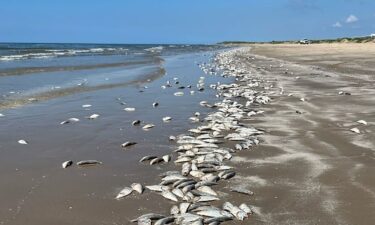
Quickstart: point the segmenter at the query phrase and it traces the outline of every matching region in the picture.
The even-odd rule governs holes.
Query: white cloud
[[[337,28],[341,28],[342,26],[343,25],[339,22],[337,22],[331,26],[333,26],[333,27]]]
[[[358,21],[359,20],[355,15],[352,14],[346,19],[346,23],[353,23]]]

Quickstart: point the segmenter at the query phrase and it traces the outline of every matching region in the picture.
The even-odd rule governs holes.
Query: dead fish
[[[357,128],[352,128],[349,130],[355,133],[360,134],[361,133],[359,129]]]
[[[186,177],[181,175],[182,174],[170,174],[172,175],[168,175],[162,178],[163,181],[173,180],[175,181],[179,180],[183,180],[187,178]]]
[[[178,215],[180,212],[179,207],[175,205],[173,205],[170,210],[170,214],[173,215]]]
[[[168,122],[172,120],[172,117],[166,116],[167,117],[163,117],[162,119],[164,122]]]
[[[139,222],[136,224],[141,225],[152,225],[152,220],[148,218],[143,218],[137,221]]]
[[[96,119],[101,115],[97,114],[93,114],[89,116],[88,119],[93,119],[91,120]]]
[[[145,156],[138,162],[142,162],[150,160],[157,158],[157,156],[152,156],[148,155],[150,156]]]
[[[178,200],[176,196],[170,191],[168,190],[164,190],[163,192],[162,190],[162,195],[163,197],[172,201],[178,202]]]
[[[171,156],[169,155],[165,155],[161,158],[165,161],[163,162],[169,162],[171,160]]]
[[[252,214],[253,213],[249,206],[248,206],[244,203],[242,203],[239,207],[241,210],[248,214]]]
[[[367,125],[367,122],[364,120],[358,120],[357,123],[365,125]]]
[[[185,179],[178,180],[172,183],[174,184],[172,185],[175,189],[175,187],[181,188],[179,187],[184,187],[182,186],[181,185],[187,182],[191,181],[195,183],[195,182],[194,180],[189,178],[185,178]]]
[[[152,124],[146,124],[146,125],[142,127],[142,129],[147,130],[148,130],[154,127],[156,125]]]
[[[189,174],[194,177],[199,178],[203,177],[205,174],[204,172],[197,170],[194,171],[193,169]]]
[[[84,104],[83,106],[82,104],[82,108],[88,108],[92,106],[93,105],[88,104]]]
[[[221,179],[225,179],[226,180],[231,178],[235,176],[237,174],[233,171],[223,171],[218,174],[218,175]]]
[[[171,187],[160,185],[151,185],[147,186],[144,186],[151,191],[161,192],[167,190],[171,189],[169,188]]]
[[[194,214],[188,213],[183,213],[185,214],[180,214],[176,216],[176,220],[175,222],[176,224],[193,225],[193,224],[196,225],[195,221],[203,219],[199,216]],[[200,223],[198,224],[202,224],[204,223]]]
[[[160,104],[158,102],[154,102],[152,105],[154,108],[158,106]]]
[[[178,175],[181,173],[178,171],[167,171],[162,173],[159,175],[159,176],[163,178],[169,176],[174,175]]]
[[[188,180],[186,181],[181,183],[177,185],[176,184],[176,188],[182,188],[182,190],[185,194],[188,191],[193,190],[195,187],[196,181],[194,180]]]
[[[73,163],[73,161],[71,160],[69,160],[62,163],[62,168],[66,168],[72,165]]]
[[[150,161],[150,165],[153,165],[159,163],[163,161],[163,158],[156,157],[158,158],[155,158]]]
[[[140,194],[142,194],[144,190],[143,186],[139,183],[134,183],[130,185],[132,186],[131,187],[132,189]]]
[[[250,196],[254,194],[253,192],[241,187],[234,187],[229,191],[233,192],[242,193],[240,194],[250,195]]]
[[[141,121],[139,120],[134,120],[132,123],[133,126],[140,125]]]
[[[172,193],[181,198],[185,197],[184,196],[184,193],[179,189],[178,188],[174,188],[172,191]]]
[[[126,111],[129,112],[135,111],[135,108],[129,107],[123,109]]]
[[[24,145],[28,144],[28,142],[24,140],[20,139],[22,140],[18,140],[18,143]]]
[[[177,96],[183,96],[185,94],[182,92],[175,92],[174,95]]]
[[[338,94],[341,95],[351,95],[351,93],[347,92],[340,91]]]
[[[147,213],[149,214],[145,214],[135,219],[131,220],[131,222],[136,222],[143,219],[158,220],[158,219],[165,218],[165,215],[153,213]]]
[[[211,209],[207,210],[198,211],[196,214],[198,215],[214,218],[227,217],[231,217],[233,216],[229,213],[223,210]]]
[[[121,143],[121,147],[125,148],[126,147],[132,146],[137,144],[137,142],[128,142],[130,141],[126,142],[122,144]]]
[[[197,188],[197,190],[210,195],[217,196],[217,194],[213,189],[208,186],[201,186]]]
[[[126,187],[122,189],[115,198],[116,199],[118,200],[127,196],[131,194],[133,190],[132,188]]]
[[[247,217],[247,213],[241,210],[239,207],[235,206],[229,202],[225,202],[223,205],[223,209],[228,211],[239,220],[243,220]]]
[[[190,157],[181,157],[174,161],[177,165],[179,163],[190,162],[192,159]]]
[[[62,125],[65,124],[78,122],[81,121],[77,118],[70,118],[66,120],[61,122],[60,124]]]
[[[222,222],[228,221],[233,219],[233,216],[229,217],[223,216],[224,217],[209,218],[205,219],[204,222],[206,224],[213,225],[211,224],[217,225],[215,224],[220,224]]]
[[[78,166],[91,165],[102,164],[102,162],[95,160],[82,160],[84,161],[80,161],[76,163]]]
[[[199,122],[199,118],[195,117],[190,117],[189,120],[195,123],[198,122]]]
[[[182,172],[181,170],[182,175],[186,176],[190,173],[191,169],[191,164],[187,162],[185,162],[182,166]]]
[[[191,204],[186,202],[184,202],[180,204],[179,207],[180,213],[183,214],[187,212],[188,212],[189,208]]]
[[[194,197],[194,202],[205,202],[216,201],[220,199],[214,196],[200,196],[195,198]]]

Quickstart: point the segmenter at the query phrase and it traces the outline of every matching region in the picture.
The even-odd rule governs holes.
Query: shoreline
[[[1,175],[7,183],[0,191],[8,194],[2,203],[13,210],[0,211],[3,224],[49,224],[57,221],[75,224],[128,224],[130,220],[151,212],[164,215],[167,221],[195,220],[196,224],[209,221],[207,215],[218,220],[232,220],[221,224],[365,224],[373,219],[375,185],[371,172],[374,164],[373,119],[374,111],[367,106],[375,104],[372,74],[372,50],[343,44],[334,51],[324,46],[266,45],[224,51],[216,55],[216,61],[205,64],[214,53],[203,53],[166,58],[164,76],[149,82],[142,92],[135,86],[83,93],[14,109],[2,119],[1,142],[0,150],[5,157],[0,162]],[[164,193],[147,190],[138,195],[139,186],[135,187],[131,194],[119,200],[115,199],[120,191],[136,182],[143,186],[160,185]],[[92,158],[103,163],[92,167],[81,167],[74,165],[65,169],[57,168],[66,160],[79,161]],[[160,157],[153,166],[149,161],[137,162],[146,155]],[[74,124],[58,125],[71,116],[81,120]],[[169,171],[179,172],[166,179],[158,176]],[[176,182],[187,182],[177,191],[172,185]],[[101,116],[93,121],[86,118],[94,112]],[[139,128],[130,124],[137,119],[143,122]],[[49,216],[42,218],[34,217],[42,212],[49,212]],[[138,142],[134,146],[120,147],[125,142]],[[16,142],[22,138],[30,144],[22,146]],[[205,207],[197,205],[202,198],[208,201]],[[155,124],[154,128],[147,130],[141,128],[147,124]],[[124,112],[125,107],[135,107],[135,112]],[[168,122],[163,120],[167,115],[173,118]],[[180,214],[182,208],[191,214]],[[184,92],[184,96],[174,96],[178,92]],[[88,108],[81,108],[85,104],[93,104]],[[171,219],[170,208],[176,215]],[[183,177],[181,167],[188,173]],[[214,74],[223,71],[224,77]],[[153,222],[162,217],[155,215]],[[157,107],[153,106],[154,101],[160,103]],[[354,133],[353,128],[357,128],[360,133]],[[171,135],[176,137],[175,141],[169,139]],[[253,214],[246,214],[249,207]],[[251,146],[250,150],[239,150]],[[171,87],[161,88],[169,83]],[[176,159],[182,162],[175,165]]]

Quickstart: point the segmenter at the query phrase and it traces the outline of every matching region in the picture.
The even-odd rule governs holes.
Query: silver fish
[[[191,204],[189,203],[184,202],[180,204],[179,207],[180,213],[183,214],[187,212],[188,212],[189,208]]]
[[[139,120],[134,120],[132,123],[133,126],[140,125],[141,121]]]
[[[162,162],[163,160],[164,159],[158,157],[156,158],[155,158],[150,161],[150,165],[152,165]]]
[[[140,225],[152,225],[152,220],[148,218],[141,218],[143,219],[139,219],[137,224]]]
[[[181,198],[185,197],[184,196],[184,193],[179,189],[178,188],[174,188],[172,191],[173,194]]]
[[[66,168],[72,165],[73,163],[73,161],[69,160],[62,163],[62,168]]]
[[[143,186],[141,184],[137,183],[133,183],[132,185],[131,183],[131,187],[132,189],[140,194],[142,194],[144,190]]]
[[[157,220],[158,219],[165,218],[165,215],[153,213],[147,213],[149,214],[145,214],[135,219],[131,220],[131,222],[136,222],[143,219]]]
[[[217,194],[213,189],[208,186],[201,186],[197,188],[197,190],[202,192],[205,193],[206,193],[210,195],[217,196]]]
[[[253,213],[249,206],[248,206],[244,203],[242,203],[239,207],[241,210],[248,214],[252,214]]]
[[[120,191],[116,197],[117,200],[118,198],[118,200],[123,198],[131,194],[133,190],[132,188],[126,187],[124,188]]]
[[[95,119],[96,119],[101,115],[97,114],[93,114],[88,117],[87,118],[92,120]]]
[[[240,194],[250,195],[250,196],[254,194],[253,192],[241,187],[234,187],[230,190],[233,192],[242,193]]]
[[[144,186],[151,191],[161,192],[167,190],[171,189],[167,186],[159,185],[151,185],[147,186]]]
[[[247,218],[247,213],[246,213],[239,208],[240,207],[235,206],[229,202],[225,202],[223,205],[223,209],[228,211],[234,216],[238,219],[242,221],[246,216]]]
[[[152,128],[156,126],[153,124],[146,124],[146,125],[142,127],[142,129],[147,130],[151,129]]]
[[[157,156],[149,156],[151,155],[142,157],[140,161],[138,162],[142,162],[150,160],[157,158]]]
[[[171,207],[170,212],[171,215],[178,215],[180,212],[180,210],[178,206],[175,205]]]
[[[165,155],[161,158],[165,161],[163,162],[169,162],[171,160],[171,156],[169,155]]]
[[[70,118],[66,120],[61,122],[60,124],[62,125],[63,124],[73,123],[81,121],[77,118]]]
[[[170,191],[166,190],[164,190],[163,192],[162,190],[162,195],[163,197],[172,201],[178,202],[178,200],[176,196]]]
[[[102,164],[102,162],[95,160],[84,160],[80,161],[76,163],[78,166],[91,165]]]
[[[166,116],[167,117],[163,117],[162,119],[164,122],[168,122],[172,120],[172,117]]]
[[[181,170],[182,175],[186,176],[190,173],[191,169],[191,164],[187,162],[185,162],[182,166],[182,172]]]
[[[128,141],[126,142],[122,144],[121,143],[121,147],[125,148],[126,147],[132,146],[137,144],[137,142],[132,142]]]
[[[170,217],[166,217],[158,220],[153,224],[155,225],[163,225],[172,223],[175,219],[175,217],[171,216]]]
[[[196,197],[194,200],[194,202],[203,202],[216,201],[220,199],[214,196],[198,196],[200,197]]]

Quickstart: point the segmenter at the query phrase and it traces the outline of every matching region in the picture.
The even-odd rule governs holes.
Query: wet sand
[[[371,44],[322,44],[320,45],[253,45],[247,54],[239,57],[248,62],[248,66],[255,73],[259,73],[267,79],[274,80],[275,90],[272,103],[264,107],[265,115],[250,122],[269,132],[263,136],[264,142],[255,150],[236,159],[244,167],[243,172],[250,188],[252,186],[255,193],[253,203],[262,211],[254,218],[258,221],[251,224],[375,224],[375,150],[374,128],[375,80],[374,74],[375,62],[375,46]],[[361,125],[355,121],[366,120],[369,125]],[[361,133],[357,134],[349,130],[358,127]],[[339,95],[340,91],[352,93],[350,95]],[[283,87],[283,94],[279,93]],[[305,101],[299,99],[304,97]]]
[[[126,85],[116,85],[112,87],[67,95],[60,98],[53,98],[2,111],[0,135],[0,175],[1,179],[0,224],[130,224],[129,220],[147,212],[167,213],[172,203],[155,193],[147,192],[142,195],[134,195],[121,201],[115,200],[115,197],[122,188],[134,182],[139,182],[145,185],[160,183],[159,173],[178,168],[172,163],[152,166],[138,161],[147,154],[163,155],[171,153],[176,147],[175,143],[168,140],[169,136],[185,133],[196,125],[188,120],[197,111],[204,115],[213,110],[201,107],[198,103],[203,100],[212,101],[216,99],[214,90],[198,91],[193,87],[204,74],[196,63],[210,60],[205,53],[185,54],[166,58],[162,65],[163,71],[160,75],[148,74]],[[102,161],[102,165],[81,168],[77,166],[61,169],[61,163],[67,160],[77,161],[91,159]],[[137,119],[156,125],[148,131],[131,125],[132,121]],[[160,87],[168,80],[173,81],[173,77],[178,77],[180,84],[164,90]],[[60,122],[71,117],[78,117],[81,121],[74,124],[60,125]],[[208,83],[223,82],[231,80],[213,76],[206,78]],[[137,145],[127,149],[122,148],[121,144],[127,141],[137,141]],[[101,116],[95,120],[89,120],[84,118],[96,112]],[[162,121],[163,116],[170,116],[174,119],[167,124]],[[189,85],[193,85],[192,89],[187,88],[182,90],[176,88],[180,85]],[[30,143],[22,146],[16,142],[20,139],[24,139]],[[136,107],[135,112],[125,112],[124,107]],[[177,97],[172,94],[178,91],[186,92],[184,96]],[[81,107],[85,104],[92,104],[89,110]],[[159,102],[159,106],[155,108],[151,105],[155,101]],[[190,90],[196,90],[195,95],[190,95]]]
[[[1,183],[0,224],[130,224],[129,220],[148,212],[167,213],[173,204],[155,193],[147,192],[118,201],[114,198],[121,188],[135,182],[147,185],[160,183],[159,173],[180,168],[172,163],[153,166],[137,162],[142,156],[150,154],[167,155],[177,146],[168,140],[169,135],[183,134],[197,125],[189,122],[188,118],[198,111],[205,115],[216,110],[199,106],[200,101],[216,102],[216,91],[208,89],[191,96],[186,89],[183,97],[175,97],[176,87],[164,90],[159,87],[176,76],[183,85],[195,84],[203,73],[195,64],[209,59],[205,56],[198,54],[168,58],[163,64],[165,75],[149,82],[145,79],[136,84],[132,83],[128,86],[85,92],[2,111],[0,141],[0,171]],[[271,93],[272,103],[254,108],[266,112],[243,121],[267,132],[261,136],[262,143],[251,150],[239,152],[228,164],[235,167],[237,176],[221,183],[216,187],[223,201],[228,200],[236,204],[248,202],[256,213],[243,222],[232,221],[225,224],[372,224],[375,220],[375,198],[373,121],[374,117],[374,80],[372,76],[375,61],[371,47],[345,45],[329,48],[323,45],[306,46],[294,45],[254,45],[245,53],[238,54],[235,59],[246,65],[246,70],[265,80],[267,91]],[[76,166],[61,170],[61,163],[66,160],[80,161],[84,159],[96,159],[102,161],[104,165],[82,168]],[[157,126],[147,132],[131,125],[131,120],[140,119]],[[254,196],[246,196],[228,191],[235,186],[245,187],[255,192]],[[232,79],[205,75],[207,84],[218,82],[231,83]],[[69,117],[81,118],[80,123],[63,125],[58,124]],[[125,150],[119,146],[126,141],[138,141],[137,145]],[[92,121],[83,118],[94,113],[100,113],[100,118]],[[162,123],[162,116],[170,116],[174,118],[170,123]],[[136,112],[124,112],[124,107],[136,107]],[[29,141],[29,145],[18,145],[19,138]],[[357,126],[362,134],[355,134],[349,130]],[[356,123],[360,118],[369,122],[366,126]],[[93,104],[89,110],[81,108],[82,104]],[[351,92],[351,95],[338,95],[339,91]],[[148,88],[143,93],[138,92],[145,84]],[[155,100],[161,105],[156,108],[151,107]],[[339,62],[332,66],[332,61]],[[121,100],[128,104],[121,105]]]

